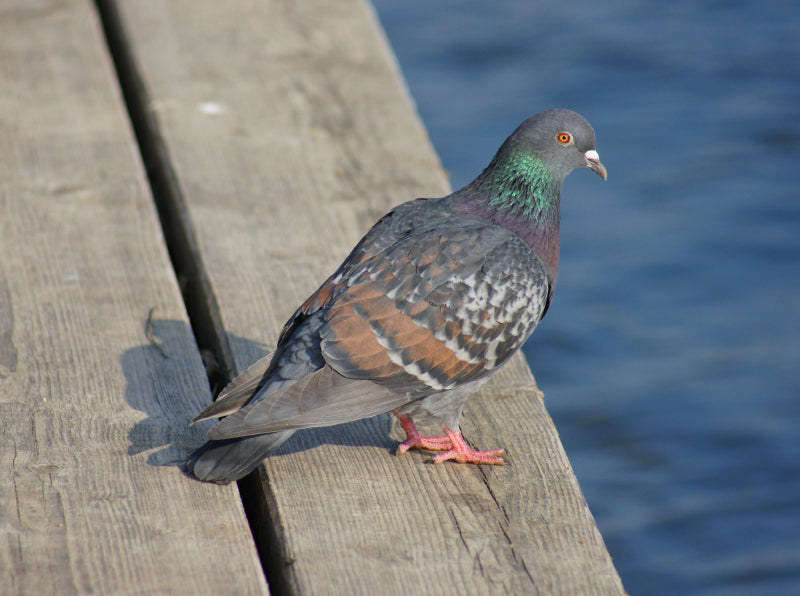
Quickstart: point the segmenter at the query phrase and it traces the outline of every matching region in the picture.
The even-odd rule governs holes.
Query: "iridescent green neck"
[[[470,186],[484,196],[490,210],[501,213],[506,217],[524,219],[531,223],[544,223],[558,213],[561,185],[560,181],[554,180],[548,167],[537,157],[529,153],[515,152],[505,156],[498,155],[489,166]]]
[[[549,168],[537,157],[528,152],[502,148],[491,163],[477,179],[454,194],[451,199],[458,204],[457,209],[483,217],[514,232],[544,261],[554,283],[557,276],[560,244],[560,192],[564,178],[554,178]]]

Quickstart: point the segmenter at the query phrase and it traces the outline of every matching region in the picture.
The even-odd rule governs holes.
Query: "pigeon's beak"
[[[598,152],[593,149],[585,151],[584,156],[586,160],[586,167],[594,171],[605,180],[607,180],[607,171],[604,165],[600,162]]]

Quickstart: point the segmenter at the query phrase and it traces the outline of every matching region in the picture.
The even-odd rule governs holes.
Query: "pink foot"
[[[449,460],[453,460],[459,463],[490,464],[495,465],[505,465],[501,456],[505,454],[505,449],[500,449],[481,451],[476,451],[471,449],[464,440],[460,431],[453,431],[445,426],[445,430],[452,446],[448,451],[438,454],[434,457],[434,464],[440,464]]]
[[[501,456],[505,454],[505,449],[499,449],[484,451],[475,451],[468,446],[460,431],[453,431],[445,426],[446,435],[434,437],[422,437],[411,418],[394,411],[407,435],[407,440],[398,446],[398,453],[402,454],[413,448],[444,452],[434,456],[434,463],[439,464],[449,460],[453,460],[459,463],[465,463],[505,465]]]
[[[417,429],[414,423],[410,418],[394,411],[407,435],[407,440],[398,446],[398,453],[402,454],[413,448],[435,451],[446,451],[452,449],[452,445],[450,437],[446,435],[434,437],[423,437]]]

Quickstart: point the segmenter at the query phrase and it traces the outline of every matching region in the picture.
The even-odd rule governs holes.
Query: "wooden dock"
[[[208,486],[184,476],[177,465],[202,441],[206,427],[188,429],[187,422],[212,399],[205,363],[212,364],[212,384],[231,376],[270,349],[283,322],[388,207],[418,196],[440,196],[448,191],[447,179],[427,139],[372,9],[362,0],[273,0],[233,2],[214,0],[25,0],[0,0],[0,477],[0,594],[623,594],[622,586],[528,368],[521,355],[468,403],[461,428],[476,447],[507,447],[509,466],[429,465],[422,454],[394,455],[401,434],[389,415],[338,427],[300,433],[241,486]]]

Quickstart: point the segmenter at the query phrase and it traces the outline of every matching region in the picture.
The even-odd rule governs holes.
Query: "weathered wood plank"
[[[185,423],[211,394],[187,320],[93,4],[84,0],[1,0],[0,5],[0,413],[0,594],[165,594],[169,593],[264,594],[267,588],[236,488],[207,487],[185,477],[173,465],[187,454]],[[144,328],[149,309],[157,305],[159,321],[152,328],[169,359],[147,342]]]
[[[158,125],[190,214],[239,370],[263,353],[295,306],[329,274],[373,221],[394,204],[419,196],[439,196],[447,191],[447,181],[419,123],[371,11],[361,1],[279,0],[225,4],[209,0],[177,0],[155,4],[144,0],[129,0],[119,4]],[[621,594],[622,587],[524,361],[520,357],[470,402],[463,425],[467,439],[482,447],[507,446],[510,465],[492,468],[427,464],[419,453],[396,458],[393,452],[399,436],[388,415],[335,428],[298,433],[277,457],[268,458],[260,485],[263,517],[272,520],[280,544],[272,546],[274,587],[294,593],[469,594],[506,593]]]

